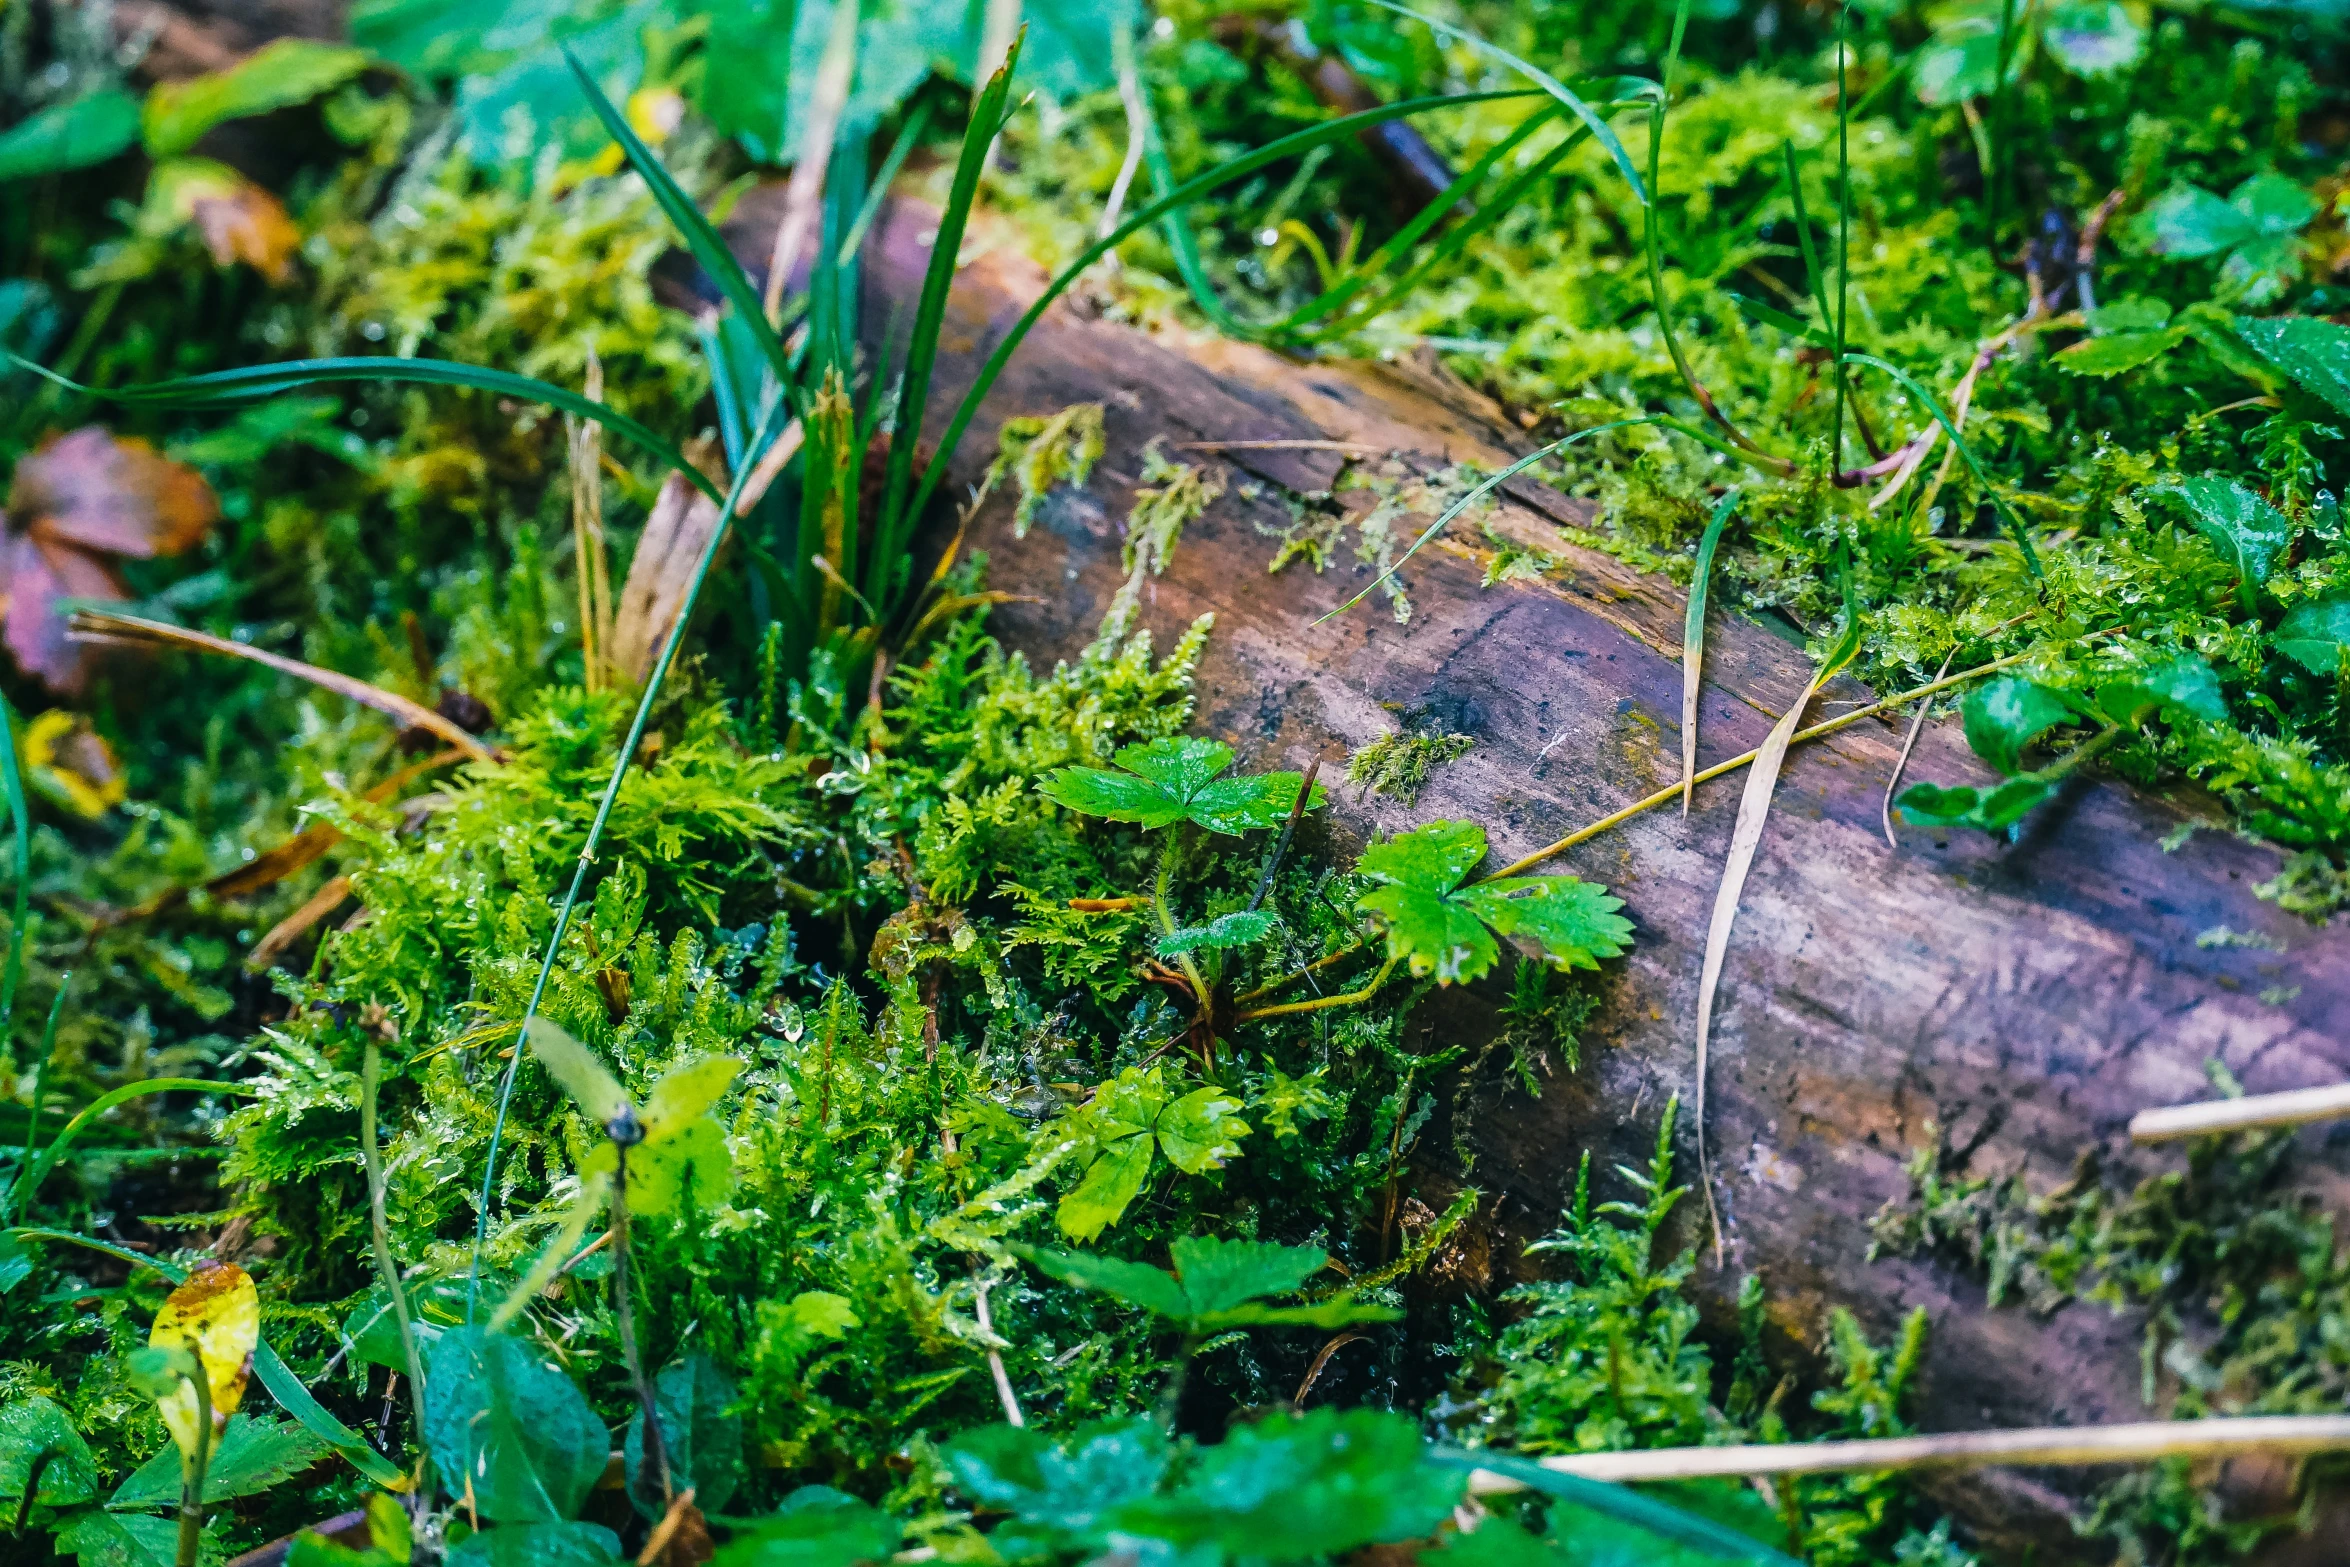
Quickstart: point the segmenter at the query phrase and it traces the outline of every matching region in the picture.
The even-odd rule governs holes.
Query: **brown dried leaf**
[[[219,517],[219,505],[200,473],[161,456],[143,439],[115,436],[99,426],[88,426],[49,441],[18,463],[7,508],[18,529],[51,545],[141,559],[179,554],[204,540]]]
[[[201,197],[193,201],[191,216],[210,254],[218,265],[227,266],[242,260],[273,284],[283,284],[291,274],[293,261],[303,237],[276,196],[248,181],[229,194]]]
[[[682,608],[696,568],[719,523],[719,508],[682,476],[673,472],[662,486],[633,555],[616,611],[610,657],[613,666],[638,685],[646,679]]]
[[[96,558],[71,548],[46,544],[24,535],[10,535],[0,545],[0,573],[4,573],[4,625],[0,634],[19,667],[62,695],[78,695],[87,684],[87,652],[70,641],[58,604],[59,598],[122,599],[127,592],[109,567]]]
[[[258,972],[267,968],[297,940],[342,905],[352,895],[349,876],[337,875],[324,884],[310,899],[266,933],[256,945],[246,961],[247,970]]]

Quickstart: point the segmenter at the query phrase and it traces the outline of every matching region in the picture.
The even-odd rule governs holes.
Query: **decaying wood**
[[[1905,828],[1892,850],[1881,835],[1882,791],[1903,743],[1897,714],[1795,748],[1754,863],[1721,985],[1711,1116],[1729,1258],[1695,1280],[1714,1325],[1728,1329],[1739,1280],[1759,1271],[1786,1339],[1817,1349],[1831,1306],[1849,1305],[1880,1338],[1921,1305],[1936,1322],[1921,1382],[1924,1428],[1948,1431],[2143,1421],[2138,1320],[2092,1305],[1988,1311],[1980,1284],[1933,1260],[1866,1261],[1871,1215],[1907,1195],[1909,1159],[1947,1139],[1959,1171],[2059,1183],[2086,1145],[2104,1145],[2120,1174],[2170,1167],[2176,1155],[2130,1152],[2125,1128],[2142,1106],[2199,1098],[2213,1057],[2259,1091],[2350,1077],[2350,932],[2314,928],[2253,895],[2279,856],[2216,830],[2163,850],[2173,830],[2216,818],[2210,802],[2077,777],[2013,842]],[[1013,537],[1010,498],[993,498],[971,525],[994,585],[1039,596],[994,612],[1006,640],[1047,664],[1086,645],[1122,584],[1119,532],[1151,440],[1227,469],[1225,496],[1187,530],[1164,574],[1146,582],[1139,619],[1166,644],[1199,614],[1217,616],[1198,682],[1200,720],[1258,768],[1337,760],[1413,715],[1479,744],[1433,776],[1414,809],[1334,794],[1331,830],[1344,841],[1448,816],[1486,825],[1499,863],[1678,783],[1682,594],[1565,539],[1559,527],[1588,521],[1589,506],[1513,480],[1504,503],[1408,566],[1409,624],[1375,604],[1314,624],[1369,579],[1348,560],[1325,576],[1266,570],[1294,494],[1326,491],[1356,448],[1398,452],[1425,472],[1453,459],[1501,466],[1515,432],[1471,394],[1418,367],[1300,363],[1230,342],[1161,340],[1057,305],[1014,360],[955,458],[958,485],[976,483],[1004,418],[1104,402],[1109,449],[1087,487],[1050,496],[1025,540]],[[1626,899],[1638,946],[1606,974],[1581,1073],[1551,1077],[1539,1099],[1485,1084],[1455,1098],[1459,1126],[1430,1128],[1417,1157],[1438,1171],[1464,1148],[1504,1232],[1521,1240],[1551,1227],[1586,1148],[1600,1168],[1643,1163],[1665,1101],[1691,1092],[1699,961],[1739,794],[1728,781],[1700,787],[1693,815],[1649,812],[1570,849],[1546,867],[1603,880]],[[1709,638],[1701,762],[1755,747],[1810,675],[1799,647],[1728,617]],[[1988,1545],[2078,1559],[2064,1516],[2087,1482],[2071,1473],[1993,1470],[1923,1482]],[[938,421],[1043,281],[1007,244],[964,267],[942,343]],[[877,324],[917,287],[932,219],[910,206],[888,217],[869,278]],[[1908,776],[1947,785],[1987,780],[1952,722],[1933,722],[1917,741]],[[1472,988],[1423,1009],[1424,1049],[1495,1027],[1489,999]],[[1481,585],[1496,540],[1540,547],[1562,564],[1539,580]],[[2311,1143],[2308,1181],[2336,1198],[2349,1190],[2341,1156]],[[2344,1536],[2284,1543],[2269,1562],[2343,1560]],[[1870,695],[1838,679],[1814,711],[1833,716]],[[2256,935],[2261,946],[2196,944],[2217,925]]]

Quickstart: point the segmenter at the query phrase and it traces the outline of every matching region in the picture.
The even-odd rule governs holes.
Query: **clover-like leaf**
[[[2046,731],[2074,716],[2072,707],[2054,690],[2019,675],[2003,674],[1973,689],[1961,706],[1965,733],[1976,754],[2009,778],[2025,771],[2021,758],[2022,750]]]
[[[1148,1179],[1155,1151],[1153,1139],[1146,1134],[1125,1138],[1106,1146],[1091,1164],[1077,1186],[1060,1201],[1056,1211],[1058,1225],[1072,1240],[1091,1241],[1122,1217]]]
[[[1204,1087],[1178,1098],[1159,1115],[1155,1128],[1160,1149],[1174,1166],[1188,1174],[1199,1174],[1221,1166],[1240,1152],[1239,1141],[1252,1130],[1240,1117],[1241,1102],[1215,1087]]]
[[[2292,540],[2292,522],[2267,500],[2238,481],[2215,473],[2166,482],[2151,492],[2177,500],[2192,524],[2237,571],[2247,590],[2266,581],[2276,560]]]
[[[1492,931],[1534,939],[1550,962],[1562,967],[1595,967],[1597,958],[1618,956],[1632,941],[1632,925],[1615,912],[1623,906],[1602,888],[1573,877],[1525,877],[1461,887],[1462,881],[1486,855],[1486,833],[1474,823],[1439,821],[1370,846],[1356,865],[1357,873],[1376,883],[1356,904],[1382,924],[1389,960],[1406,963],[1415,976],[1434,975],[1442,985],[1473,980],[1490,971],[1500,952]]]
[[[1156,829],[1186,821],[1226,836],[1281,825],[1293,811],[1304,778],[1292,771],[1233,778],[1221,777],[1233,763],[1235,753],[1223,743],[1195,737],[1159,739],[1122,749],[1113,758],[1116,770],[1074,766],[1061,768],[1038,784],[1043,795],[1075,811]],[[1318,785],[1308,807],[1318,806],[1325,796]]]
[[[1327,1254],[1318,1248],[1198,1236],[1177,1241],[1170,1248],[1173,1274],[1141,1263],[1083,1253],[1021,1247],[1014,1250],[1051,1277],[1122,1300],[1198,1333],[1256,1325],[1299,1325],[1332,1329],[1356,1322],[1392,1320],[1400,1314],[1389,1308],[1338,1297],[1296,1307],[1264,1304],[1264,1297],[1292,1292],[1327,1264]]]
[[[2350,592],[2301,604],[2286,615],[2271,636],[2271,646],[2319,676],[2339,674],[2345,667],[2346,655],[2350,655]]]
[[[2256,304],[2275,298],[2302,271],[2298,235],[2317,213],[2317,204],[2301,186],[2284,176],[2271,173],[2250,176],[2225,199],[2193,185],[2178,185],[2150,204],[2138,221],[2138,235],[2158,254],[2191,259],[2225,253],[2221,276],[2244,302]]]

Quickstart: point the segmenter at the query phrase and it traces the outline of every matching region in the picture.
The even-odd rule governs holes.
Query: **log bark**
[[[1847,1305],[1880,1337],[1918,1305],[1935,1319],[1922,1385],[1923,1427],[1934,1432],[2143,1420],[2138,1319],[2075,1303],[2042,1320],[2019,1308],[1989,1311],[1977,1282],[1931,1260],[1865,1262],[1871,1215],[1908,1192],[1907,1160],[1945,1135],[1970,1174],[2018,1172],[2052,1186],[2094,1145],[2123,1173],[2174,1167],[2178,1154],[2129,1149],[2126,1124],[2139,1109],[2207,1097],[2206,1060],[2218,1058],[2257,1092],[2338,1082],[2350,1067],[2350,931],[2313,927],[2254,896],[2280,855],[2217,829],[2164,849],[2175,829],[2220,820],[2210,800],[2082,777],[2014,842],[1904,827],[1889,849],[1878,813],[1903,730],[1885,719],[1797,748],[1784,774],[1728,953],[1716,1034],[1710,1134],[1729,1247],[1726,1268],[1703,1253],[1695,1287],[1714,1322],[1725,1325],[1740,1278],[1761,1273],[1777,1329],[1816,1348],[1831,1306]],[[1198,682],[1200,721],[1256,768],[1333,764],[1420,709],[1477,745],[1434,775],[1413,809],[1333,791],[1335,831],[1356,840],[1445,816],[1484,823],[1501,864],[1673,781],[1678,776],[1682,592],[1561,537],[1559,525],[1588,522],[1588,504],[1515,483],[1486,528],[1563,562],[1539,580],[1483,585],[1493,543],[1463,524],[1406,568],[1412,617],[1398,625],[1379,601],[1316,625],[1368,579],[1364,569],[1266,571],[1293,493],[1327,490],[1346,455],[1295,448],[1170,453],[1224,470],[1227,488],[1144,591],[1142,621],[1165,643],[1201,613],[1217,617]],[[1523,448],[1499,411],[1443,377],[1404,366],[1302,362],[1227,342],[1152,336],[1058,304],[1020,350],[954,458],[958,487],[977,481],[1004,418],[1102,401],[1109,449],[1087,486],[1051,495],[1026,538],[1014,536],[1009,497],[991,499],[968,540],[989,556],[990,585],[1038,596],[995,612],[1008,644],[1047,664],[1090,642],[1122,581],[1120,528],[1150,442],[1339,441],[1403,453],[1427,469],[1458,459],[1496,467]],[[1653,811],[1546,866],[1605,882],[1626,899],[1638,946],[1608,970],[1581,1072],[1552,1079],[1539,1099],[1493,1089],[1455,1099],[1472,1165],[1448,1174],[1485,1189],[1511,1242],[1551,1227],[1586,1148],[1599,1168],[1644,1161],[1665,1101],[1692,1090],[1694,1008],[1704,937],[1743,775],[1701,787],[1692,816]],[[1809,677],[1802,650],[1759,626],[1725,616],[1710,636],[1700,764],[1753,747]],[[1993,1549],[2078,1557],[2066,1517],[2096,1472],[1997,1470],[1928,1482],[1936,1499]],[[949,311],[932,419],[943,417],[1044,280],[1005,243],[964,265]],[[869,273],[877,322],[917,290],[933,216],[904,204],[890,212]],[[1946,784],[1986,781],[1954,722],[1927,725],[1907,777]],[[1473,989],[1423,1012],[1438,1035],[1493,1026]],[[2339,1524],[2266,1557],[2276,1563],[2344,1560]],[[2308,1182],[2338,1200],[2345,1160],[2310,1138]],[[1441,1173],[1457,1140],[1431,1131],[1418,1157]],[[1821,714],[1871,695],[1846,679],[1822,693]],[[2222,924],[2262,944],[2200,946],[2196,936]],[[740,249],[757,254],[755,205]],[[1696,1170],[1686,1118],[1681,1169]]]

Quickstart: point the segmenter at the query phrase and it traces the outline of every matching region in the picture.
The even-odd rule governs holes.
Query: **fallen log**
[[[1711,1319],[1726,1327],[1740,1278],[1759,1271],[1787,1339],[1817,1348],[1830,1306],[1847,1305],[1880,1337],[1919,1305],[1935,1320],[1922,1386],[1923,1428],[1934,1432],[2142,1421],[2140,1322],[2093,1305],[1987,1311],[1979,1283],[1931,1260],[1865,1262],[1872,1214],[1907,1195],[1910,1156],[1946,1137],[1966,1174],[2021,1172],[2050,1187],[2093,1145],[2122,1173],[2164,1168],[2162,1153],[2131,1153],[2125,1129],[2140,1108],[2202,1097],[2213,1057],[2257,1090],[2297,1088],[2350,1076],[2350,932],[2312,927],[2253,895],[2279,855],[2221,831],[2165,838],[2217,815],[2209,800],[2080,777],[2013,842],[1905,828],[1889,849],[1879,815],[1906,716],[1889,713],[1796,749],[1781,780],[1722,978],[1710,1119],[1729,1260],[1695,1280]],[[1518,481],[1478,531],[1462,525],[1410,563],[1408,625],[1377,602],[1317,625],[1369,579],[1360,569],[1266,571],[1293,494],[1324,492],[1358,449],[1501,467],[1518,433],[1466,389],[1410,367],[1297,362],[1245,345],[1151,335],[1055,305],[1016,356],[954,459],[957,488],[977,482],[1005,418],[1103,402],[1109,446],[1087,487],[1052,494],[1021,539],[1006,496],[989,501],[970,528],[995,585],[1036,597],[994,612],[1008,643],[1047,663],[1085,645],[1124,582],[1120,530],[1152,441],[1224,469],[1225,496],[1187,529],[1163,575],[1145,582],[1140,620],[1166,641],[1201,613],[1217,616],[1198,684],[1200,721],[1258,767],[1331,763],[1395,728],[1393,710],[1422,710],[1476,746],[1433,776],[1413,809],[1333,790],[1335,831],[1353,840],[1447,816],[1484,823],[1501,864],[1677,781],[1683,594],[1561,536],[1589,507]],[[1691,816],[1657,809],[1571,848],[1547,867],[1606,881],[1639,924],[1637,948],[1608,972],[1584,1067],[1543,1092],[1482,1095],[1456,1131],[1510,1241],[1550,1228],[1586,1148],[1601,1165],[1642,1162],[1667,1098],[1691,1093],[1699,962],[1738,795],[1731,780],[1701,787]],[[1801,650],[1758,626],[1725,616],[1708,645],[1701,765],[1755,746],[1810,676]],[[2085,1482],[2069,1472],[1994,1470],[1922,1481],[1986,1546],[2079,1559],[2066,1519]],[[1044,281],[1006,245],[966,264],[949,309],[932,417],[938,422]],[[904,204],[886,217],[868,275],[877,323],[916,289],[933,221]],[[1906,777],[1947,784],[1987,780],[1954,724],[1936,722],[1920,735]],[[1559,563],[1538,579],[1483,585],[1496,540],[1539,548]],[[2336,1526],[2273,1548],[2268,1563],[2341,1561],[2348,1538]],[[1455,991],[1430,1008],[1435,1030],[1493,1029],[1487,1001]],[[740,254],[762,257],[773,214],[751,201],[736,213]],[[2343,1160],[2311,1144],[2310,1181],[2340,1192]],[[1815,717],[1871,700],[1853,681],[1824,689]],[[1420,1158],[1441,1168],[1457,1140],[1431,1131]],[[2196,937],[2222,924],[2251,939],[2205,946]],[[1683,1172],[1697,1167],[1685,1120]]]

